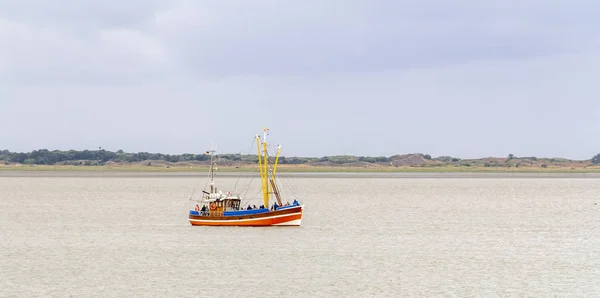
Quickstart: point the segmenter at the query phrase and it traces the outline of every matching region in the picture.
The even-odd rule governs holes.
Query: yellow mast
[[[269,173],[268,153],[267,148],[267,133],[269,129],[265,127],[263,138],[261,143],[260,135],[256,136],[258,159],[260,174],[262,185],[263,198],[265,207],[268,208],[269,204],[270,196],[270,186],[271,186],[279,204],[281,204],[279,193],[274,181],[279,158],[281,150],[281,146],[278,146],[275,161],[271,173]]]
[[[271,180],[274,180],[277,166],[279,157],[281,150],[281,146],[278,146],[276,156],[275,163],[273,167],[273,170]]]
[[[257,135],[257,139],[258,155],[260,172],[262,185],[263,197],[264,201],[264,205],[267,209],[269,205],[269,195],[268,172],[268,163],[267,144],[266,139],[268,128],[264,128],[264,134],[262,143],[263,147],[263,152],[261,157],[261,147],[260,136]]]

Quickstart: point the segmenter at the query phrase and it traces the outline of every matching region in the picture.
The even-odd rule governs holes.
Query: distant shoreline
[[[447,156],[432,157],[428,154],[415,153],[393,155],[388,157],[382,156],[375,157],[363,156],[341,155],[318,157],[278,157],[278,172],[356,172],[413,173],[417,172],[436,173],[586,173],[600,172],[600,153],[588,160],[574,160],[563,158],[550,158],[531,156],[517,156],[510,154],[505,157],[489,157],[473,159],[464,159]],[[177,155],[144,152],[130,153],[119,150],[115,152],[102,149],[77,151],[73,150],[66,151],[41,149],[25,153],[11,152],[7,150],[0,150],[0,171],[18,170],[24,171],[103,171],[156,172],[198,172],[207,171],[211,160],[209,152],[201,154],[188,153]],[[219,154],[216,161],[220,171],[233,172],[258,171],[258,156],[250,154]],[[274,157],[271,162],[275,162]]]
[[[436,172],[310,172],[280,172],[278,176],[288,179],[303,179],[307,178],[318,179],[434,179],[600,179],[600,172],[583,173],[547,172]],[[207,172],[177,171],[168,172],[164,171],[128,171],[124,170],[114,171],[104,171],[100,169],[89,171],[72,171],[66,169],[62,170],[0,170],[0,179],[5,178],[73,178],[120,179],[124,178],[161,179],[208,179]],[[216,179],[235,179],[257,175],[257,173],[249,172],[230,172],[217,172]]]
[[[329,166],[286,165],[278,165],[277,172],[284,173],[508,173],[574,173],[600,173],[600,166],[576,167],[495,167],[473,166],[470,167],[445,165],[441,166],[415,166],[395,167],[391,166],[385,167],[365,167]],[[0,172],[22,171],[27,172],[136,172],[141,173],[145,172],[150,173],[199,173],[208,172],[208,166],[198,166],[180,165],[168,166],[158,165],[154,166],[130,165],[125,164],[117,165],[100,165],[85,166],[63,165],[33,165],[12,164],[8,165],[0,165]],[[244,172],[249,173],[258,171],[258,167],[254,165],[246,165],[242,166],[217,166],[217,172],[232,173],[237,173]]]

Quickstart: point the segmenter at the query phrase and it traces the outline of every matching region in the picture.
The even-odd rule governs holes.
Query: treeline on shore
[[[206,162],[210,159],[209,155],[205,153],[197,154],[193,153],[177,154],[169,154],[142,152],[134,153],[124,152],[122,149],[115,152],[99,148],[98,150],[70,150],[66,151],[42,149],[29,152],[12,152],[8,150],[0,150],[0,163],[8,164],[13,163],[43,165],[55,165],[59,164],[72,165],[103,165],[108,162],[129,163],[151,161],[163,161],[175,163],[180,162]],[[336,164],[346,164],[358,162],[375,163],[392,163],[398,155],[388,157],[382,156],[376,157],[344,155],[340,156],[308,157],[290,157],[280,156],[279,161],[280,164],[305,164],[322,162],[326,162]],[[246,164],[258,163],[258,159],[256,155],[229,154],[220,154],[219,158],[235,163]],[[448,156],[442,156],[434,158],[427,154],[419,154],[425,160],[449,163],[461,162],[461,159]],[[600,164],[600,153],[590,159],[592,164]],[[508,160],[516,158],[513,154],[508,154]],[[537,157],[527,157],[527,159],[533,160],[537,160]]]
[[[174,163],[181,162],[189,162],[193,161],[204,162],[210,160],[210,156],[206,153],[198,154],[191,153],[179,154],[169,154],[142,152],[134,153],[124,152],[122,149],[115,152],[103,149],[95,150],[70,150],[66,151],[56,150],[41,149],[28,152],[12,152],[8,150],[0,150],[0,162],[11,163],[44,165],[67,164],[78,165],[83,164],[87,165],[92,164],[104,164],[110,161],[115,162],[128,163],[160,160]],[[284,164],[306,164],[312,162],[327,161],[335,163],[346,163],[359,161],[373,163],[390,161],[390,157],[368,157],[336,156],[315,158],[307,157],[291,157],[279,156],[279,163]],[[259,158],[255,155],[229,154],[219,154],[219,159],[243,163],[257,163]]]

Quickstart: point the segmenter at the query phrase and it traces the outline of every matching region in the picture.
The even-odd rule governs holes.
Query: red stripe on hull
[[[299,213],[295,213],[280,215],[279,216],[275,215],[271,217],[258,218],[250,219],[243,219],[239,220],[223,219],[221,220],[217,219],[205,220],[197,217],[189,220],[192,226],[264,226],[281,225],[295,221],[300,221],[302,218],[302,212],[300,211]]]

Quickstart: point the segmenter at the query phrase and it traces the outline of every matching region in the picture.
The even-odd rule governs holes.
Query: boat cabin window
[[[238,200],[227,200],[226,203],[226,207],[230,210],[239,210],[240,201]]]

